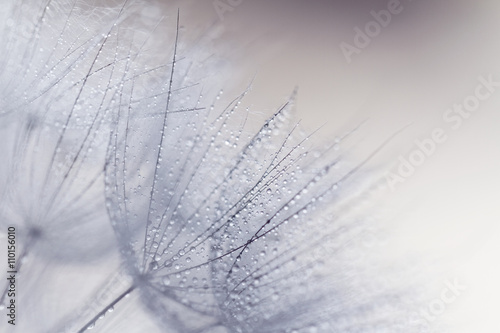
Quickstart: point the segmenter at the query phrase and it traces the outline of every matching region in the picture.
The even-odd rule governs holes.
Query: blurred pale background
[[[368,119],[361,130],[355,154],[363,157],[387,137],[409,123],[413,124],[388,145],[374,164],[386,171],[397,172],[399,154],[407,157],[416,147],[413,140],[429,138],[434,128],[442,128],[448,138],[403,184],[398,183],[393,191],[382,188],[372,195],[384,199],[382,222],[386,223],[393,241],[387,243],[388,260],[397,256],[417,253],[434,262],[428,264],[442,266],[441,280],[457,278],[468,288],[439,318],[447,324],[451,332],[499,332],[498,309],[500,270],[497,265],[500,254],[500,209],[498,203],[500,188],[500,129],[500,88],[454,131],[443,119],[444,112],[455,103],[462,103],[466,97],[474,93],[480,75],[500,81],[500,5],[497,1],[405,0],[400,2],[401,11],[357,54],[353,54],[351,63],[347,62],[340,47],[342,41],[354,45],[355,27],[361,28],[374,19],[370,11],[387,10],[389,1],[286,1],[223,0],[179,4],[186,29],[215,25],[223,30],[215,45],[239,71],[225,90],[236,95],[257,73],[250,98],[253,109],[270,112],[284,101],[295,86],[299,87],[297,111],[305,126],[310,130],[327,123],[320,136],[331,138]],[[219,15],[214,7],[221,2],[225,5]]]
[[[240,93],[255,76],[248,102],[253,113],[262,119],[282,104],[298,85],[297,114],[307,132],[325,125],[317,135],[317,142],[329,141],[367,120],[345,148],[354,160],[362,160],[388,137],[406,125],[412,124],[388,144],[367,168],[380,177],[383,186],[386,172],[397,172],[399,155],[406,157],[417,149],[414,140],[430,139],[433,129],[442,128],[448,137],[405,182],[396,184],[394,191],[382,186],[371,191],[371,199],[376,205],[379,223],[383,223],[391,241],[382,243],[387,263],[414,258],[424,260],[437,287],[436,300],[446,279],[458,280],[468,288],[438,317],[453,333],[500,333],[498,317],[500,292],[500,269],[498,265],[500,254],[500,151],[498,147],[500,143],[500,87],[455,131],[442,119],[445,111],[475,92],[479,75],[500,82],[500,3],[496,0],[401,0],[400,13],[391,17],[390,23],[371,38],[371,42],[348,62],[339,46],[344,42],[353,45],[357,27],[362,28],[375,18],[369,12],[385,10],[392,1],[378,0],[265,0],[178,0],[169,2],[180,8],[183,40],[188,44],[200,35],[200,31],[213,31],[218,37],[210,41],[210,50],[227,62],[231,75],[224,88],[224,96],[233,97]],[[97,269],[93,265],[84,278],[89,280]],[[154,7],[143,6],[154,17]],[[92,4],[109,0],[90,0]],[[166,19],[172,23],[176,13]]]

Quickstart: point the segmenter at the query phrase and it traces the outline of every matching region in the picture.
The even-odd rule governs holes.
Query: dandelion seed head
[[[235,97],[220,89],[219,78],[227,78],[225,63],[204,50],[214,35],[203,36],[194,48],[183,40],[187,34],[176,11],[157,12],[139,2],[91,3],[51,1],[48,7],[18,8],[13,3],[9,13],[18,21],[4,26],[4,55],[0,60],[7,70],[0,78],[2,117],[9,120],[4,135],[15,138],[14,142],[1,148],[9,157],[3,182],[1,222],[17,225],[26,239],[38,239],[41,257],[80,264],[93,257],[102,257],[117,247],[124,265],[118,275],[131,284],[111,303],[101,299],[91,300],[104,307],[104,312],[95,309],[95,303],[82,307],[90,312],[60,325],[66,329],[84,321],[83,329],[98,329],[106,314],[132,293],[138,309],[150,316],[164,332],[349,332],[398,331],[390,317],[400,314],[398,293],[385,288],[350,245],[362,232],[364,223],[347,214],[352,179],[358,170],[346,163],[341,146],[350,134],[336,139],[324,149],[314,148],[310,133],[304,132],[294,114],[296,91],[260,123],[255,116],[261,112],[245,104],[252,85]],[[122,287],[114,279],[102,288],[104,295]],[[49,322],[47,328],[60,323]]]

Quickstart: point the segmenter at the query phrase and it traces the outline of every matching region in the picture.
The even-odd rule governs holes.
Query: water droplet
[[[167,286],[171,284],[171,282],[170,277],[167,276],[163,278],[162,281],[165,286]]]

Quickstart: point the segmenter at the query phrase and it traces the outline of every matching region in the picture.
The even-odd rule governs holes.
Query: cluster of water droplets
[[[19,303],[29,297],[26,320],[18,324],[20,330],[31,331],[29,324],[35,322],[39,330],[46,330],[63,316],[58,312],[73,308],[81,298],[65,294],[64,286],[74,290],[74,285],[63,276],[71,265],[83,265],[106,258],[115,246],[114,236],[110,227],[104,201],[104,172],[113,112],[119,101],[120,85],[128,78],[124,75],[131,58],[138,56],[140,45],[135,39],[139,32],[128,29],[124,22],[133,23],[134,14],[122,5],[96,7],[85,1],[6,1],[2,6],[0,73],[0,115],[2,164],[0,168],[0,225],[4,231],[9,226],[15,226],[17,239],[16,248],[18,277],[24,286],[17,295]],[[60,290],[56,293],[49,282],[59,278]],[[5,301],[4,283],[1,287],[1,302]],[[28,311],[32,307],[38,307],[47,311]],[[131,42],[121,43],[120,38]]]
[[[252,110],[243,106],[248,90],[225,104],[220,103],[224,92],[205,93],[191,72],[177,38],[171,52],[171,61],[158,73],[164,80],[148,86],[148,96],[136,91],[136,81],[123,82],[121,95],[123,100],[136,101],[114,111],[115,126],[110,141],[106,168],[107,206],[126,262],[145,303],[164,321],[165,326],[173,330],[209,332],[211,328],[226,329],[232,332],[328,332],[338,327],[352,327],[369,309],[352,310],[358,305],[341,292],[343,284],[328,279],[325,267],[348,267],[335,252],[342,251],[356,232],[340,217],[322,218],[344,199],[341,189],[356,170],[343,167],[338,145],[350,135],[337,139],[325,148],[317,151],[310,150],[309,137],[302,132],[293,116],[295,93],[266,120],[258,126],[252,118]],[[349,269],[339,279],[354,277]]]
[[[350,243],[361,231],[336,208],[344,201],[349,182],[358,169],[344,166],[339,146],[350,134],[338,138],[322,149],[311,150],[310,137],[301,131],[293,113],[295,93],[261,124],[254,119],[256,111],[244,104],[250,88],[232,99],[213,85],[211,73],[217,69],[191,57],[193,50],[183,43],[178,16],[170,15],[167,25],[147,25],[142,17],[132,15],[135,3],[125,1],[114,7],[89,7],[78,1],[67,4],[56,1],[29,12],[27,40],[16,38],[19,28],[8,26],[3,40],[6,54],[0,61],[6,69],[1,78],[3,116],[12,120],[16,146],[10,148],[12,180],[1,180],[16,191],[3,193],[10,203],[2,206],[2,216],[11,223],[28,226],[26,233],[40,237],[55,229],[66,240],[54,242],[71,251],[75,227],[79,237],[96,238],[108,246],[116,244],[98,237],[102,226],[110,220],[127,274],[132,280],[128,288],[100,311],[80,331],[92,328],[129,293],[138,294],[143,308],[161,323],[162,329],[180,332],[370,332],[375,324],[388,331],[392,326],[376,307],[393,305],[370,278],[349,262]],[[159,49],[152,46],[160,39],[156,30],[161,28],[163,43]],[[12,52],[21,46],[20,62]],[[92,222],[88,230],[83,227],[88,220]]]

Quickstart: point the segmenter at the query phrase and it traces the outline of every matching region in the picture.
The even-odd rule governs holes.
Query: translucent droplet
[[[166,276],[168,277],[164,277],[162,280],[163,284],[166,286],[170,285],[171,283],[170,277]]]

